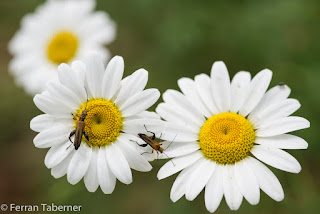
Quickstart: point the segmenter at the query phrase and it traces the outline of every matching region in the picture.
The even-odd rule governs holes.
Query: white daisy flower
[[[45,158],[45,165],[50,169],[53,176],[59,178],[67,174],[67,180],[72,184],[77,184],[84,176],[84,183],[89,192],[95,192],[99,185],[105,194],[113,193],[117,179],[123,183],[128,184],[132,182],[132,169],[139,171],[150,171],[152,167],[136,148],[139,140],[138,133],[146,126],[160,130],[159,125],[161,121],[156,113],[145,111],[159,99],[161,93],[156,89],[144,89],[148,79],[148,71],[140,69],[122,80],[124,65],[122,57],[116,56],[110,61],[105,70],[102,59],[97,55],[91,55],[84,62],[74,61],[71,66],[62,63],[58,68],[59,82],[50,82],[46,91],[35,96],[34,101],[37,107],[45,113],[32,119],[30,125],[31,129],[39,133],[34,139],[34,145],[39,148],[50,148]],[[82,142],[77,150],[69,140],[70,133],[75,129],[80,116],[85,109],[87,113],[84,132],[88,135],[89,141],[82,136]],[[74,142],[74,136],[70,139]]]
[[[158,172],[158,179],[162,179],[172,175],[182,170],[176,179],[171,190],[170,197],[173,202],[178,201],[184,194],[187,200],[194,200],[205,187],[205,204],[208,211],[213,212],[218,208],[223,196],[231,210],[236,210],[240,207],[243,197],[252,205],[259,203],[261,189],[274,200],[281,201],[284,197],[284,193],[280,183],[276,177],[262,162],[278,169],[293,173],[299,173],[301,169],[299,162],[283,149],[306,149],[309,144],[301,138],[287,133],[301,129],[307,128],[311,125],[307,119],[290,115],[300,108],[300,104],[296,99],[288,98],[291,90],[284,84],[280,84],[266,92],[272,77],[272,72],[267,69],[261,71],[252,80],[249,72],[242,71],[236,74],[230,83],[228,72],[224,62],[215,62],[212,67],[211,78],[205,74],[196,75],[195,80],[183,78],[178,81],[178,85],[183,93],[173,90],[166,91],[163,95],[164,102],[157,107],[156,112],[169,123],[161,138],[169,140],[176,135],[174,143],[178,144],[172,154],[173,159],[165,164]],[[187,150],[188,154],[182,155]]]
[[[106,61],[109,57],[109,51],[103,46],[112,42],[115,37],[115,24],[105,12],[94,12],[95,0],[48,0],[43,5],[39,6],[33,14],[28,14],[22,19],[21,28],[15,35],[9,44],[9,51],[14,56],[8,68],[15,77],[17,84],[22,85],[28,93],[33,95],[43,92],[48,81],[58,78],[56,69],[59,64],[64,63],[68,63],[76,59],[83,60],[85,55],[89,52],[98,52]]]

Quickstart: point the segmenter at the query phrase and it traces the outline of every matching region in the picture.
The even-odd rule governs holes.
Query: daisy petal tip
[[[86,188],[88,191],[88,192],[92,193],[97,192],[95,191],[99,188],[98,187],[93,189],[94,188],[90,188],[86,187]]]
[[[148,77],[148,71],[146,69],[142,68],[139,69],[134,72],[135,73],[139,74],[140,78],[144,77],[144,76]]]
[[[224,62],[220,60],[221,61],[216,61],[214,62],[212,67],[221,67],[219,68],[224,67],[226,68],[226,66]]]
[[[226,66],[224,62],[222,61],[217,61],[213,63],[211,70],[211,78],[214,73],[222,72],[226,73],[224,72],[228,73],[227,67]]]
[[[60,63],[62,64],[58,65],[58,72],[60,72],[64,71],[71,68],[70,67],[69,65],[65,63]]]
[[[271,78],[273,74],[273,72],[269,69],[264,69],[259,72],[260,73],[261,73],[265,75],[266,75]]]
[[[158,180],[161,180],[167,177],[166,176],[164,176],[164,174],[160,170],[157,175]],[[161,170],[161,169],[160,169]]]
[[[124,60],[122,56],[117,55],[115,56],[111,59],[109,63],[111,63],[112,62],[122,66],[124,66]]]
[[[300,164],[299,164],[295,167],[296,168],[292,170],[292,174],[293,173],[297,174],[301,172],[302,168]]]
[[[307,149],[308,148],[308,144],[305,140],[302,144],[301,149]]]
[[[284,198],[284,192],[283,191],[277,195],[273,197],[274,200],[278,202],[282,201]]]
[[[182,196],[180,198],[178,195],[174,194],[170,194],[170,198],[173,203],[177,202]]]
[[[35,124],[37,120],[35,116],[32,120],[31,118],[30,124],[30,128],[31,130],[36,131],[36,126],[35,128],[36,124]]]
[[[68,173],[67,175],[67,179],[70,184],[74,185],[78,183],[78,181],[74,179],[70,176],[69,175]]]

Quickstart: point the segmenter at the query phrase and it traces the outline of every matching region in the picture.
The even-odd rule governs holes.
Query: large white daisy
[[[140,171],[149,171],[152,167],[137,149],[142,142],[137,136],[140,133],[144,132],[146,126],[153,130],[161,130],[161,121],[157,113],[145,111],[156,102],[161,95],[157,89],[144,89],[148,79],[148,71],[140,69],[122,80],[124,65],[122,57],[117,56],[112,59],[105,70],[102,59],[97,55],[91,55],[84,62],[74,61],[71,66],[62,63],[58,68],[59,82],[49,82],[46,91],[33,97],[37,107],[45,113],[32,119],[30,126],[32,130],[40,132],[34,139],[34,145],[39,148],[50,148],[45,158],[45,165],[50,169],[53,176],[58,179],[66,174],[70,184],[77,184],[84,176],[84,183],[89,192],[95,192],[99,185],[104,193],[109,194],[113,192],[116,184],[116,178],[123,183],[128,184],[132,182],[131,168]],[[76,129],[77,121],[84,110],[88,111],[84,121],[86,125],[84,131],[88,134],[89,141],[83,135],[80,147],[76,150],[68,138],[71,132]]]
[[[62,63],[68,63],[76,59],[83,60],[85,55],[89,52],[98,52],[106,61],[109,57],[109,52],[104,46],[112,41],[115,37],[115,24],[105,12],[94,12],[95,0],[48,0],[43,5],[39,6],[33,14],[26,15],[22,20],[20,29],[9,43],[9,50],[13,57],[9,67],[10,72],[15,76],[16,82],[24,87],[27,92],[33,95],[43,92],[47,82],[53,79],[57,79],[57,66]]]
[[[173,203],[185,195],[187,200],[193,200],[205,187],[205,206],[212,213],[218,208],[223,196],[231,210],[236,210],[240,207],[243,197],[251,204],[255,205],[259,202],[261,189],[274,200],[281,201],[284,197],[284,192],[277,178],[261,161],[275,168],[292,173],[298,173],[301,169],[299,162],[283,149],[306,149],[308,145],[302,138],[287,133],[301,129],[307,128],[311,125],[307,119],[290,115],[300,108],[300,104],[296,99],[288,98],[291,90],[284,84],[280,84],[267,91],[273,73],[267,69],[263,70],[251,79],[250,73],[242,71],[236,74],[231,82],[224,62],[215,62],[212,67],[211,77],[205,74],[196,75],[195,80],[183,78],[178,81],[178,85],[183,93],[173,90],[166,91],[163,95],[164,102],[157,107],[156,112],[169,123],[163,133],[162,138],[169,140],[176,136],[174,143],[179,142],[175,149],[190,152],[184,156],[180,154],[184,152],[178,152],[175,158],[165,164],[158,173],[158,178],[163,179],[182,170],[173,184],[170,195]]]

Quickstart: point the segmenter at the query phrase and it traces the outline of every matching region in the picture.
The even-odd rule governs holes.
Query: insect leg
[[[76,118],[74,114],[72,113],[70,114],[73,116],[73,120],[76,120]]]
[[[139,155],[148,154],[153,154],[149,152],[144,152]]]
[[[68,150],[69,149],[72,144],[71,144],[65,149]]]
[[[83,133],[85,137],[87,140],[88,141],[89,141],[89,137],[87,133],[85,132]]]
[[[155,133],[147,130],[146,126],[144,125],[145,128],[147,132],[148,132],[153,134],[152,139],[153,140],[155,140]]]
[[[74,134],[75,136],[76,130],[74,130],[70,133],[69,138],[70,142],[73,144],[72,140],[71,139],[71,138]]]
[[[147,144],[138,144],[138,142],[131,140],[129,141],[135,142],[138,146],[145,147],[149,144],[145,143]]]

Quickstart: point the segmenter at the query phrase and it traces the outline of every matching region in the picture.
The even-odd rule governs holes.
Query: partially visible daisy
[[[145,111],[158,100],[160,94],[157,89],[144,89],[148,79],[148,71],[140,69],[122,80],[124,65],[122,57],[117,56],[112,59],[105,69],[101,58],[97,55],[91,55],[84,62],[76,61],[70,66],[62,63],[58,68],[59,81],[49,83],[46,91],[33,97],[37,107],[45,113],[32,119],[30,126],[32,130],[40,132],[34,139],[34,145],[39,148],[50,148],[45,158],[45,165],[51,170],[51,174],[57,179],[67,174],[68,183],[77,184],[84,176],[84,183],[89,192],[95,192],[99,186],[106,195],[113,192],[117,179],[123,183],[128,184],[132,182],[131,168],[142,172],[149,171],[152,167],[136,148],[143,142],[136,136],[143,131],[145,125],[154,131],[162,129],[160,117],[154,112]],[[83,135],[80,147],[76,150],[68,138],[71,132],[76,129],[76,123],[83,110],[87,111],[85,131],[88,135],[89,141]]]
[[[9,50],[13,57],[9,69],[15,77],[17,83],[23,86],[27,92],[33,95],[43,92],[48,81],[58,78],[56,69],[59,64],[64,63],[69,63],[77,59],[82,60],[87,52],[98,52],[106,61],[109,57],[109,51],[103,46],[115,40],[115,25],[106,12],[94,12],[95,0],[48,0],[43,5],[39,6],[33,14],[29,14],[24,17],[21,22],[21,28],[15,35],[9,44]]]
[[[168,126],[163,133],[162,138],[169,140],[176,136],[174,143],[178,142],[175,150],[177,154],[172,153],[175,158],[165,164],[158,173],[158,178],[163,179],[182,170],[173,184],[170,195],[171,200],[175,202],[185,195],[186,199],[192,201],[205,187],[205,204],[208,211],[213,212],[218,208],[223,196],[231,210],[237,210],[241,205],[243,197],[252,205],[258,204],[260,197],[260,188],[275,201],[281,201],[284,197],[284,193],[280,183],[276,177],[262,162],[278,169],[293,173],[299,173],[301,169],[299,162],[283,149],[306,149],[309,144],[301,138],[287,133],[301,129],[307,128],[311,125],[307,119],[290,115],[300,108],[300,104],[296,99],[288,98],[290,90],[284,83],[267,90],[273,73],[267,69],[261,71],[252,80],[249,72],[242,71],[236,74],[230,83],[228,72],[224,62],[215,62],[212,67],[211,78],[205,74],[196,75],[195,80],[183,78],[178,81],[178,85],[183,93],[173,90],[166,91],[163,95],[164,103],[159,104],[156,111],[160,116],[169,122]],[[185,156],[182,151],[190,151]]]

